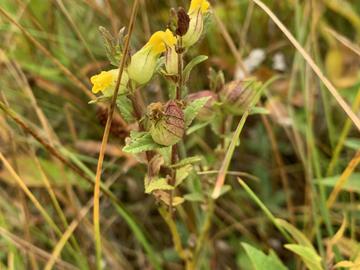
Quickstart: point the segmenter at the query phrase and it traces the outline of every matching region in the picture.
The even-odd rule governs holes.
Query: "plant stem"
[[[205,220],[201,229],[201,231],[199,235],[195,249],[193,260],[194,269],[196,269],[197,263],[205,241],[208,236],[208,232],[209,232],[211,226],[211,222],[214,212],[215,206],[215,202],[213,198],[209,197],[207,207],[208,207],[206,215]]]
[[[132,9],[131,17],[129,23],[127,37],[125,43],[123,54],[121,61],[118,75],[115,88],[114,94],[112,98],[109,110],[102,141],[99,155],[96,173],[94,191],[94,202],[93,215],[94,231],[95,239],[96,261],[96,267],[98,270],[102,269],[101,262],[101,244],[100,221],[100,188],[102,169],[103,162],[109,136],[110,129],[116,104],[116,99],[119,91],[121,79],[122,77],[128,55],[130,40],[132,34],[138,6],[139,0],[135,0]]]
[[[176,100],[180,101],[182,97],[183,77],[183,56],[182,37],[178,36],[177,40],[177,44],[176,51],[178,55],[178,77],[176,91]],[[178,158],[177,148],[176,144],[172,146],[171,159],[171,164],[175,164]],[[172,207],[174,192],[174,190],[170,190],[172,191],[169,191],[169,211],[172,217],[172,211],[173,213]],[[176,181],[176,170],[174,169],[171,176],[170,185],[175,185]]]
[[[187,270],[190,270],[195,269],[189,266],[192,265],[191,258],[191,254],[189,250],[183,248],[181,241],[181,238],[178,231],[175,223],[170,213],[167,212],[164,208],[160,207],[158,210],[164,220],[168,226],[171,233],[173,242],[175,249],[179,256],[179,257],[185,261]]]
[[[177,46],[176,50],[178,55],[178,82],[176,90],[176,98],[177,100],[181,100],[182,96],[183,78],[183,50],[184,50],[182,46],[182,38],[180,35],[177,40]]]

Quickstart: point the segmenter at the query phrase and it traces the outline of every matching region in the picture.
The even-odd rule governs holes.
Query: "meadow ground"
[[[360,160],[360,2],[356,0],[216,0],[166,0],[0,0],[0,269],[16,270],[29,269],[188,269],[253,269],[257,270],[306,269],[360,269],[360,210],[359,205],[360,173],[357,167]]]

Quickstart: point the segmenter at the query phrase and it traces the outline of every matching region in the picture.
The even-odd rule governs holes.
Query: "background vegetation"
[[[190,155],[201,155],[207,161],[196,165],[197,174],[193,173],[179,191],[181,195],[188,194],[186,201],[176,210],[174,220],[159,212],[159,202],[144,192],[144,176],[147,168],[135,158],[121,150],[130,129],[117,115],[114,120],[104,163],[102,180],[112,193],[105,193],[100,203],[103,262],[104,269],[184,269],[181,250],[201,248],[197,269],[287,269],[333,269],[336,264],[352,269],[360,269],[359,213],[360,173],[356,171],[360,158],[359,130],[354,124],[359,117],[348,118],[336,99],[329,92],[325,82],[330,82],[355,113],[359,116],[360,96],[360,3],[356,0],[311,0],[263,1],[292,34],[301,46],[296,48],[268,14],[252,1],[244,0],[212,1],[212,17],[206,26],[207,31],[200,43],[188,52],[186,61],[199,54],[208,55],[208,60],[193,69],[188,86],[191,93],[209,88],[209,68],[223,71],[227,82],[241,76],[242,66],[251,67],[251,75],[264,82],[277,75],[278,79],[268,87],[259,105],[267,113],[250,116],[242,131],[241,140],[232,157],[225,184],[232,188],[213,204],[200,191],[213,186],[226,152],[208,126],[183,141]],[[93,99],[89,78],[100,71],[111,69],[98,28],[103,25],[113,33],[128,25],[133,0],[0,0],[0,160],[0,269],[52,269],[95,269],[94,235],[92,222],[93,182],[106,118],[106,108],[87,103]],[[169,8],[179,6],[188,7],[188,1],[142,0],[140,4],[131,41],[132,50],[140,48],[155,30],[163,30],[169,19]],[[145,102],[165,99],[163,88],[167,85],[157,76],[143,91]],[[319,79],[305,59],[302,47],[325,75]],[[263,59],[257,63],[253,56],[260,48]],[[240,118],[234,117],[229,130],[234,131]],[[209,216],[211,206],[215,213]]]

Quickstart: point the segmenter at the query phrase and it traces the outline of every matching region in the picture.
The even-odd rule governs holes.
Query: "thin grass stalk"
[[[38,247],[9,232],[4,227],[0,226],[0,236],[6,239],[19,249],[31,254],[35,255],[39,260],[46,262],[51,256],[49,253]],[[60,268],[58,269],[71,270],[79,270],[79,269],[71,264],[60,259],[56,259],[55,265]]]
[[[285,194],[286,198],[287,210],[288,210],[291,223],[294,225],[296,220],[295,217],[294,203],[293,203],[291,191],[289,183],[289,179],[286,172],[284,168],[285,165],[282,157],[279,151],[279,149],[277,141],[275,135],[268,118],[264,115],[261,115],[262,120],[267,131],[271,146],[280,175],[281,180],[282,184]]]
[[[333,96],[340,106],[355,125],[360,132],[360,120],[356,114],[355,114],[330,81],[323,73],[320,68],[319,68],[311,57],[306,51],[299,43],[290,32],[272,11],[260,0],[252,0],[256,4],[267,14],[286,36],[292,44],[299,52],[309,65]]]
[[[353,159],[351,160],[346,168],[336,183],[332,191],[329,196],[326,204],[327,208],[331,208],[336,200],[337,197],[340,192],[348,180],[349,178],[360,162],[360,150],[358,151],[357,151]]]
[[[352,125],[352,123],[350,119],[346,119],[345,123],[339,136],[337,144],[332,154],[332,156],[327,169],[326,176],[328,176],[332,175],[338,163],[340,154],[342,150],[345,143],[347,137],[351,129]],[[353,103],[352,107],[355,112],[359,112],[360,102],[360,87]]]
[[[18,185],[28,197],[32,202],[44,218],[49,225],[54,231],[56,234],[61,235],[61,232],[59,228],[55,223],[50,216],[46,211],[42,205],[26,185],[24,181],[21,178],[15,171],[14,169],[5,157],[1,151],[0,154],[0,159],[4,165],[4,166],[14,178],[15,180]]]
[[[65,215],[61,208],[61,207],[56,197],[55,193],[45,172],[40,162],[34,153],[33,152],[33,156],[37,167],[41,175],[41,178],[49,195],[54,208],[62,223],[64,228],[67,229],[69,226]],[[81,250],[80,246],[78,242],[74,236],[71,236],[71,244],[73,245],[80,257],[80,258],[76,260],[80,263],[84,263],[85,257]],[[55,259],[54,264],[56,261]],[[78,258],[78,256],[75,257]]]
[[[1,14],[9,21],[13,24],[32,42],[46,57],[48,57],[53,64],[58,67],[61,72],[81,90],[90,98],[93,99],[95,96],[91,93],[86,85],[78,78],[66,67],[56,58],[39,42],[21,25],[15,20],[13,19],[11,15],[7,12],[0,6],[0,14]]]
[[[8,107],[2,102],[0,100],[0,109],[5,112],[6,115],[13,120],[27,133],[28,133],[36,140],[52,155],[82,178],[87,181],[92,185],[94,184],[95,175],[74,155],[71,152],[64,148],[57,149],[53,147],[36,131],[23,121],[19,115]],[[114,194],[100,182],[100,189],[110,200],[118,214],[124,219],[133,232],[135,237],[141,244],[148,255],[150,261],[155,268],[156,269],[160,269],[159,260],[152,246],[149,242],[133,217],[128,213]],[[66,159],[67,157],[71,162]]]
[[[45,209],[30,190],[22,179],[15,171],[11,165],[2,153],[0,151],[0,159],[3,163],[5,167],[13,177],[21,189],[31,201],[35,206],[37,210],[38,210],[45,220],[49,225],[54,232],[60,237],[62,234],[61,230],[59,228]],[[75,254],[76,254],[73,248],[69,245],[68,247],[70,252],[74,255],[74,259],[76,257]]]
[[[101,243],[100,220],[100,186],[103,162],[108,140],[117,98],[123,73],[128,55],[130,41],[134,26],[139,0],[135,0],[132,9],[132,11],[128,27],[128,31],[124,47],[123,56],[121,60],[119,71],[117,79],[113,96],[111,102],[106,123],[102,141],[99,155],[98,162],[95,179],[94,192],[93,222],[94,224],[95,246],[96,254],[96,266],[98,270],[101,270]]]
[[[257,204],[267,217],[279,231],[289,243],[293,242],[293,241],[289,235],[277,222],[275,217],[262,201],[260,199],[250,188],[241,178],[238,178],[238,181],[243,188],[253,201]]]
[[[61,11],[62,12],[69,23],[71,27],[80,41],[83,45],[91,60],[98,65],[94,55],[88,45],[85,39],[76,25],[74,21],[69,13],[66,8],[62,0],[55,0]]]

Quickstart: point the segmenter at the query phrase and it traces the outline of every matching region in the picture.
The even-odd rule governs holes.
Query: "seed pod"
[[[185,126],[184,118],[184,114],[181,108],[175,101],[171,100],[164,105],[160,103],[153,103],[148,106],[148,114],[151,122],[150,133],[152,137],[155,142],[162,145],[167,146],[173,145],[180,141],[184,134]]]
[[[210,119],[213,115],[214,112],[213,107],[214,103],[218,100],[218,95],[215,93],[209,90],[204,90],[195,93],[189,94],[186,98],[186,103],[190,103],[195,100],[200,98],[209,97],[208,101],[200,111],[197,116],[198,119],[202,121],[206,121]]]
[[[221,101],[223,102],[225,107],[230,113],[237,114],[241,114],[248,108],[255,97],[257,93],[256,88],[253,87],[253,83],[250,81],[239,80],[235,80],[224,85],[223,89],[219,93]]]

